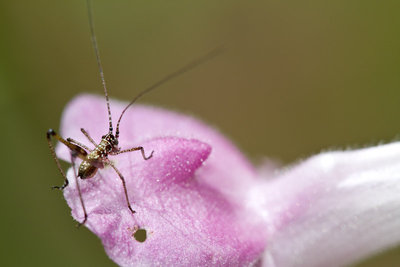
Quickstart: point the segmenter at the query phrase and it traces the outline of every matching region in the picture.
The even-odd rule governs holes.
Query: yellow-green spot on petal
[[[145,242],[147,238],[147,231],[144,229],[139,229],[132,234],[132,235],[135,239],[136,241],[141,242]]]

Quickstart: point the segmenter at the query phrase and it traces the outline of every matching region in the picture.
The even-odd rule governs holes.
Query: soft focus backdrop
[[[143,1],[121,0],[117,1],[93,0],[96,30],[110,96],[129,101],[142,89],[172,71],[221,44],[225,44],[227,48],[224,54],[165,85],[144,98],[140,102],[169,108],[194,115],[213,125],[232,139],[256,165],[266,156],[285,164],[290,163],[326,149],[349,149],[393,141],[400,132],[400,30],[399,1],[246,1],[228,0],[193,1],[175,0]],[[103,94],[89,34],[85,0],[60,1],[40,0],[0,1],[0,87],[1,127],[1,234],[0,261],[2,266],[114,266],[105,254],[99,240],[85,228],[77,230],[60,192],[50,190],[50,186],[63,183],[50,154],[44,137],[48,128],[58,129],[62,110],[71,98],[82,92]],[[358,266],[400,265],[400,249],[388,252],[363,263]]]

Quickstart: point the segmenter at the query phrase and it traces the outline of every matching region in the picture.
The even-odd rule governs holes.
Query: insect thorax
[[[97,171],[98,168],[103,168],[104,166],[103,162],[105,158],[107,158],[108,153],[109,153],[115,149],[115,147],[111,142],[106,139],[106,137],[103,137],[100,143],[100,144],[97,145],[95,149],[90,152],[86,157],[86,160],[85,160],[81,163],[79,167],[78,176],[84,179],[90,178],[94,176]]]

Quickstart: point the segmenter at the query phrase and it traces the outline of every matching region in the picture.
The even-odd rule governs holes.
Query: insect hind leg
[[[52,156],[56,163],[58,169],[64,179],[64,181],[63,185],[59,186],[52,186],[52,189],[57,189],[62,190],[68,186],[69,182],[65,174],[65,173],[61,167],[60,161],[59,160],[56,155],[54,147],[52,143],[52,136],[56,136],[57,134],[51,129],[50,128],[47,132],[47,139],[49,148],[51,152]]]
[[[66,140],[71,143],[79,146],[85,149],[90,152],[91,150],[90,148],[83,144],[71,138],[67,138]]]
[[[76,144],[74,144],[64,139],[53,130],[54,129],[49,129],[46,135],[49,148],[51,152],[52,156],[56,163],[58,169],[64,179],[64,181],[63,185],[59,186],[53,186],[52,189],[57,189],[62,190],[66,187],[67,187],[69,183],[65,173],[62,168],[60,162],[60,161],[57,157],[55,151],[55,149],[52,142],[52,138],[55,138],[68,147],[73,155],[82,159],[86,158],[87,153],[83,148]]]
[[[76,166],[75,161],[76,157],[71,150],[71,163],[75,180],[76,186],[78,193],[78,194],[82,208],[84,214],[84,218],[82,222],[77,222],[79,223],[75,226],[79,228],[81,225],[85,224],[88,218],[88,216],[85,205],[83,200],[78,177],[76,170]]]
[[[70,141],[64,139],[59,135],[52,129],[48,129],[46,137],[47,137],[48,145],[50,149],[52,156],[56,163],[57,167],[64,179],[64,184],[61,186],[54,186],[51,188],[62,190],[68,186],[69,182],[65,173],[62,168],[59,160],[56,155],[54,147],[52,141],[52,136],[58,140],[65,145],[70,149],[71,162],[74,174],[77,189],[80,201],[84,214],[84,220],[76,225],[78,227],[85,223],[88,217],[82,196],[78,180],[79,180],[76,171],[76,166],[75,161],[76,157],[83,159],[85,159],[88,153],[81,147],[77,144]]]

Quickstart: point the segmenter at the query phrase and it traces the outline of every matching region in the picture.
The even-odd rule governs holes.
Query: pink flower
[[[120,147],[124,149],[143,145],[147,155],[154,150],[154,156],[146,162],[138,151],[109,157],[126,179],[131,204],[136,213],[132,215],[127,206],[121,182],[114,170],[108,167],[102,169],[92,178],[79,181],[88,214],[88,220],[85,225],[101,239],[108,255],[118,264],[124,266],[152,265],[169,266],[246,265],[283,266],[335,266],[348,264],[377,251],[396,244],[400,239],[400,143],[355,151],[322,153],[295,166],[282,170],[267,168],[258,172],[229,141],[216,131],[193,118],[157,108],[136,105],[129,109],[121,122]],[[105,100],[101,97],[83,95],[72,101],[67,107],[62,121],[61,134],[93,147],[80,132],[80,128],[85,128],[96,142],[108,131]],[[63,192],[76,221],[82,221],[83,213],[77,191],[72,169],[68,173],[70,184]],[[114,122],[126,104],[112,101],[111,105]],[[67,147],[58,144],[57,154],[67,162],[70,157]],[[145,232],[147,237],[138,237]]]

